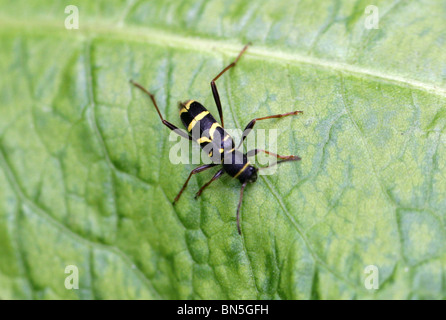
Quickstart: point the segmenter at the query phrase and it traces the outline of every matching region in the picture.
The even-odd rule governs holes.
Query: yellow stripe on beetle
[[[185,106],[184,106],[186,110],[189,110],[190,106],[194,101],[195,103],[195,100],[190,100],[186,102]]]
[[[180,110],[179,112],[181,116],[182,113],[188,112],[190,108],[190,105],[194,102],[196,101],[194,100],[188,100],[187,102],[183,104],[183,106]]]
[[[203,111],[194,118],[190,123],[187,130],[190,132],[198,121],[202,120],[208,113],[209,115],[209,111]]]
[[[207,142],[209,143],[213,141],[206,137],[201,137],[201,138],[197,140],[198,145],[199,144]]]
[[[233,178],[237,178],[248,166],[250,162],[248,161],[243,167]]]
[[[209,130],[209,135],[211,139],[214,139],[214,135],[215,131],[217,128],[217,127],[221,127],[221,126],[218,122],[214,122]]]

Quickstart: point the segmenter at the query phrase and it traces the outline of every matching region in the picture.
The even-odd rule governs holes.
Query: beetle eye
[[[257,173],[258,169],[252,166],[250,168],[250,174],[251,172],[249,180],[251,182],[255,182],[257,179]]]

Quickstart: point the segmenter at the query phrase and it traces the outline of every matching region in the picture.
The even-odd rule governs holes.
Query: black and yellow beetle
[[[287,113],[263,117],[254,119],[249,122],[244,131],[239,144],[236,149],[233,138],[224,130],[223,114],[219,95],[215,81],[228,70],[236,65],[241,56],[248,49],[249,43],[241,51],[235,60],[221,71],[210,83],[214,99],[218,110],[221,123],[218,123],[208,110],[201,104],[194,100],[189,100],[179,104],[180,118],[188,133],[181,130],[174,125],[163,118],[157,105],[154,95],[139,84],[131,80],[132,84],[144,92],[149,95],[156,109],[163,124],[181,136],[190,140],[196,141],[203,149],[208,150],[212,163],[199,166],[191,171],[183,186],[174,200],[173,205],[177,202],[185,189],[192,175],[199,173],[217,165],[222,164],[222,168],[213,176],[211,180],[201,187],[196,194],[195,199],[199,196],[207,186],[220,177],[225,173],[239,180],[242,184],[236,217],[237,219],[237,228],[240,235],[241,233],[240,220],[240,207],[242,202],[243,192],[247,184],[257,180],[257,174],[259,169],[264,169],[285,161],[296,161],[302,159],[297,156],[283,156],[261,149],[254,149],[245,153],[238,151],[243,142],[258,120],[262,120],[282,117],[304,113],[301,111],[295,111]],[[280,160],[267,167],[262,167],[258,168],[250,164],[248,158],[254,156],[261,151]]]

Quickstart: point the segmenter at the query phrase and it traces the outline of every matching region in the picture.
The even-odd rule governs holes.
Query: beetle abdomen
[[[190,136],[199,144],[201,148],[205,148],[208,144],[212,145],[205,149],[212,159],[215,149],[222,156],[219,158],[223,158],[223,153],[232,149],[235,147],[232,137],[225,131],[205,107],[198,102],[193,100],[190,100],[179,104],[180,110],[180,116],[182,121]]]

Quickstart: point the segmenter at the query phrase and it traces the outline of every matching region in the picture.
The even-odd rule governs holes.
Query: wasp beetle
[[[192,141],[196,141],[204,150],[210,150],[208,153],[212,161],[212,163],[199,166],[191,171],[183,186],[175,198],[172,204],[176,203],[187,186],[190,179],[193,175],[204,171],[221,164],[222,168],[205,184],[196,193],[195,198],[201,195],[204,189],[225,173],[238,180],[242,183],[236,216],[238,233],[241,234],[240,217],[240,208],[243,196],[243,192],[248,183],[256,182],[259,170],[268,168],[281,162],[302,160],[301,158],[293,155],[287,156],[283,156],[261,149],[254,149],[244,153],[238,150],[249,133],[253,128],[256,122],[261,120],[286,117],[304,112],[296,111],[263,117],[255,118],[249,122],[243,132],[241,140],[236,148],[233,138],[224,129],[223,113],[220,99],[216,84],[216,82],[226,71],[235,66],[240,58],[247,49],[249,45],[248,43],[240,52],[236,59],[222,70],[210,83],[213,95],[219,115],[220,124],[203,105],[194,100],[189,100],[179,103],[179,111],[181,120],[187,131],[187,133],[181,130],[171,123],[164,119],[157,105],[154,95],[137,82],[130,80],[133,85],[141,90],[150,97],[163,124],[181,136]],[[267,167],[256,167],[250,163],[249,158],[254,156],[260,152],[262,152],[277,158],[279,160]]]

